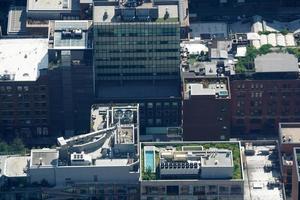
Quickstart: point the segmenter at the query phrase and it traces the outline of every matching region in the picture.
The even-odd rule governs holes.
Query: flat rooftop
[[[216,149],[213,156],[211,158],[207,159],[203,159],[202,165],[205,166],[215,166],[213,167],[220,166],[232,166],[232,152],[229,150],[220,149]],[[215,162],[217,161],[218,163]]]
[[[91,47],[91,41],[89,41],[89,30],[91,25],[91,21],[81,20],[64,20],[60,21],[53,21],[51,29],[54,31],[50,33],[53,37],[54,39],[54,43],[53,48],[56,49],[85,49]]]
[[[213,35],[217,37],[215,38],[223,38],[228,36],[228,27],[227,23],[221,22],[204,22],[198,23],[200,22],[196,22],[194,23],[190,23],[191,35],[192,38],[199,37],[204,34]]]
[[[8,24],[7,33],[10,34],[22,34],[26,32],[26,18],[27,20],[26,11],[26,7],[11,7],[9,11],[8,20]]]
[[[280,184],[276,186],[271,186],[270,184],[278,183],[281,179],[279,159],[275,145],[259,146],[253,145],[255,151],[254,155],[245,155],[245,163],[247,167],[244,169],[245,181],[245,193],[244,191],[245,196],[244,200],[284,200],[283,194],[282,185]],[[269,171],[264,170],[264,165],[272,165],[272,169]],[[266,151],[267,148],[270,152],[269,154],[262,153],[262,151]]]
[[[91,131],[95,131],[99,130],[113,126],[118,123],[120,125],[117,131],[117,136],[121,136],[121,137],[117,137],[119,142],[119,139],[125,142],[125,141],[128,142],[133,139],[134,125],[137,121],[137,117],[138,107],[136,104],[120,104],[110,105],[100,104],[96,104],[92,106],[91,113]]]
[[[45,166],[57,166],[58,163],[59,153],[56,149],[35,149],[31,150],[31,159],[30,166],[40,167]]]
[[[10,177],[23,177],[27,176],[26,169],[27,171],[28,164],[30,160],[30,157],[28,156],[14,156],[10,157],[6,157],[8,158],[5,160],[5,167],[4,172],[5,176]]]
[[[255,71],[263,73],[264,72],[299,72],[298,61],[298,60],[294,55],[286,53],[268,53],[270,54],[263,55],[256,57],[254,61],[255,63]]]
[[[228,79],[226,78],[216,78],[196,77],[196,76],[192,78],[191,79],[187,77],[184,82],[184,95],[186,100],[192,96],[199,96],[203,95],[210,96],[214,96],[217,98],[230,98],[230,95],[228,87]]]
[[[27,9],[28,11],[35,10],[43,11],[44,10],[70,10],[72,5],[72,0],[27,0]]]
[[[186,177],[176,176],[170,179],[206,179],[201,177],[206,176],[204,170],[208,168],[212,170],[220,170],[227,169],[226,173],[230,173],[225,175],[223,178],[236,179],[243,179],[243,175],[240,152],[240,142],[208,142],[202,141],[204,142],[144,142],[140,144],[141,148],[140,152],[141,156],[140,162],[141,176],[141,180],[152,180],[152,178],[156,180],[161,179],[169,179],[167,178],[161,178],[160,175],[165,176],[156,168],[164,169],[159,164],[174,162],[176,166],[182,165],[188,163],[198,163],[203,170],[200,177],[197,171],[193,177]],[[149,166],[153,168],[150,175],[144,170]],[[189,168],[174,167],[176,168],[185,170],[189,170]],[[219,179],[211,177],[210,179]],[[229,172],[231,168],[233,171]]]
[[[93,18],[95,23],[106,22],[135,22],[148,21],[151,19],[150,21],[166,22],[177,22],[180,20],[184,23],[188,24],[185,19],[186,18],[179,19],[179,10],[183,15],[183,9],[185,8],[178,9],[178,5],[174,2],[171,4],[165,4],[165,5],[161,3],[157,5],[153,4],[156,3],[151,1],[146,1],[141,3],[143,1],[135,1],[139,3],[135,6],[125,6],[126,1],[120,1],[120,4],[114,2],[110,2],[110,4],[98,2],[94,5],[93,11],[94,15]],[[167,12],[167,17],[165,16]],[[184,7],[184,5],[181,6]]]
[[[285,143],[300,143],[300,123],[280,123],[279,126],[279,133],[280,141],[282,144]]]
[[[39,70],[43,69],[48,67],[48,39],[0,39],[0,81],[35,81],[39,76]]]

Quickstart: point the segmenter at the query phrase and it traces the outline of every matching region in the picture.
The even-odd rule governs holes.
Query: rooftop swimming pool
[[[151,169],[151,172],[155,172],[155,152],[153,151],[145,151],[144,164],[144,171],[147,171],[147,169]]]

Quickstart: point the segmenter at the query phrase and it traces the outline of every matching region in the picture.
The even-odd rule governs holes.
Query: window
[[[232,186],[231,187],[231,194],[241,194],[242,193],[242,189],[240,185],[234,185]]]
[[[9,92],[11,92],[12,88],[11,86],[6,86],[6,90]]]
[[[217,193],[217,189],[218,189],[216,185],[209,185],[208,188],[208,194],[212,195],[216,195]]]
[[[194,186],[193,191],[193,195],[204,195],[205,193],[205,186]]]
[[[228,194],[229,192],[229,187],[225,186],[219,186],[219,193],[222,194]]]
[[[148,108],[152,109],[153,107],[153,103],[149,103],[147,104],[147,108]]]
[[[181,186],[181,187],[180,191],[181,195],[188,195],[189,193],[189,185],[185,185]]]
[[[179,195],[179,186],[167,186],[167,195]]]
[[[152,125],[153,123],[153,119],[148,119],[148,125]]]

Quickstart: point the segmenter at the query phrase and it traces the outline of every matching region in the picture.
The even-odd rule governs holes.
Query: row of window
[[[100,57],[102,58],[97,58],[96,61],[138,61],[155,60],[179,60],[179,58],[177,57]]]
[[[264,88],[264,84],[260,83],[253,83],[248,85],[242,84],[237,84],[236,87],[238,89],[243,89],[247,88],[256,89],[262,89]],[[288,83],[283,83],[282,85],[272,84],[272,88],[274,89],[281,88],[287,89],[292,87],[296,87],[295,86]],[[298,88],[300,85],[300,84],[298,84]]]
[[[114,27],[110,28],[106,27],[100,27],[102,28],[97,30],[97,35],[100,37],[136,37],[161,36],[179,36],[179,31],[180,30],[175,27],[162,27],[158,28],[156,27],[152,27],[134,28],[135,27],[130,28]]]
[[[117,54],[124,53],[124,54],[131,53],[150,53],[154,52],[161,53],[166,53],[171,52],[178,53],[179,51],[180,50],[176,48],[172,49],[174,48],[154,49],[125,49],[113,50],[109,50],[106,48],[104,49],[96,49],[96,53],[107,53],[107,57],[114,54],[115,53],[119,53]],[[105,54],[101,54],[101,56],[105,56]],[[179,60],[179,57],[178,58]]]
[[[113,40],[115,41],[98,41],[97,40],[96,45],[122,45],[126,46],[135,45],[155,45],[170,44],[174,44],[179,45],[180,41],[178,40],[159,41],[128,41],[117,41]],[[113,53],[112,51],[111,53]]]
[[[0,86],[0,92],[10,92],[14,91],[23,92],[27,92],[31,89],[32,91],[36,91],[41,90],[39,91],[44,91],[46,90],[46,86],[35,87],[23,86],[14,86],[16,87],[10,86]]]
[[[29,126],[35,124],[47,124],[48,122],[48,120],[46,119],[22,119],[18,120],[8,119],[4,119],[0,121],[3,126],[9,126],[22,125],[27,126],[25,125]]]
[[[239,185],[226,186],[210,185],[196,186],[184,185],[180,186],[176,185],[170,185],[166,186],[144,186],[142,189],[142,194],[145,195],[197,195],[208,195],[206,196],[213,195],[219,195],[217,194],[224,195],[230,195],[228,194],[237,195],[241,195],[243,194],[243,190],[241,186]]]

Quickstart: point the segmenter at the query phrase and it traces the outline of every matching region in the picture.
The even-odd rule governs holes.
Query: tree
[[[0,141],[0,152],[3,152],[4,153],[8,151],[9,147],[6,142],[2,141]]]
[[[25,150],[25,147],[21,139],[19,138],[15,138],[12,143],[11,147],[11,151],[17,152],[21,152]]]
[[[272,45],[268,44],[264,44],[266,45],[262,45],[259,49],[258,51],[260,55],[262,55],[267,54],[271,52]]]
[[[145,171],[143,179],[146,180],[155,180],[155,174],[153,173],[152,172],[150,167],[147,167],[146,172]]]

